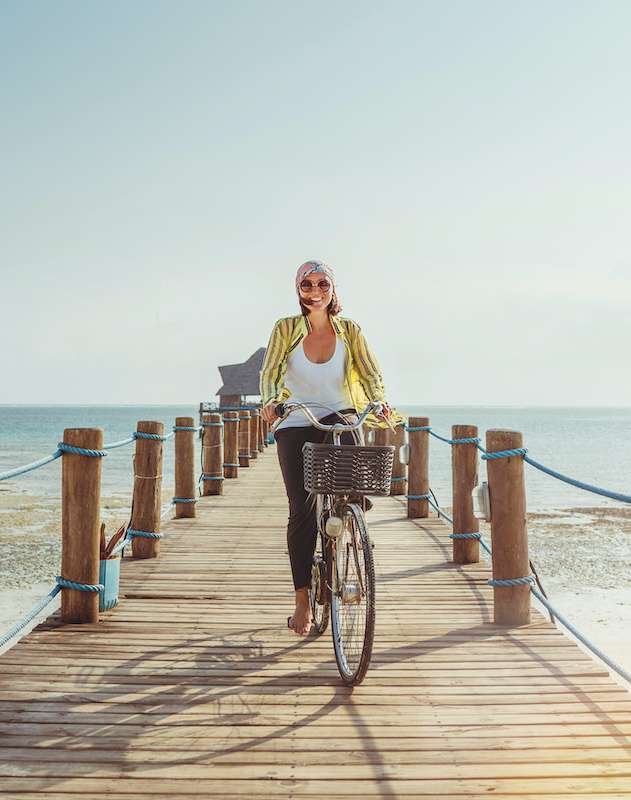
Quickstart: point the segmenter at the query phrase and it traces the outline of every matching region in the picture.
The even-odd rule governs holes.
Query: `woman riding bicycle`
[[[292,401],[306,404],[319,421],[327,424],[339,422],[341,413],[353,421],[368,402],[383,402],[383,417],[395,422],[401,419],[386,402],[383,381],[377,361],[369,349],[359,326],[354,321],[337,316],[341,309],[336,293],[333,272],[329,266],[319,261],[308,261],[298,268],[295,284],[302,314],[280,319],[274,326],[265,355],[261,376],[262,417],[270,424],[276,420],[275,407],[291,397]],[[312,426],[303,413],[296,411],[279,424],[275,433],[279,460],[289,502],[287,541],[295,591],[295,610],[288,624],[298,635],[306,635],[312,626],[311,611],[308,593],[317,532],[315,507],[304,488],[302,448],[305,442],[323,442],[327,434]],[[373,427],[387,424],[374,416],[367,421]],[[353,444],[353,437],[344,433],[341,442]]]

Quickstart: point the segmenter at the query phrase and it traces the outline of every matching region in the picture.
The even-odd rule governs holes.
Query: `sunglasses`
[[[301,291],[307,293],[311,291],[316,287],[323,292],[328,292],[331,288],[331,284],[328,280],[324,279],[319,280],[316,284],[312,284],[312,282],[305,279],[300,283],[299,287]]]

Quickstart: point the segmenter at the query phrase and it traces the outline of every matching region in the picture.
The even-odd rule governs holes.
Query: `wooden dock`
[[[631,694],[609,678],[606,671],[535,611],[528,626],[506,629],[493,625],[492,590],[485,584],[490,572],[485,564],[453,565],[447,527],[435,519],[408,520],[400,498],[379,498],[369,516],[377,567],[377,623],[373,661],[364,684],[351,690],[339,683],[329,632],[320,639],[298,640],[284,625],[292,603],[291,579],[285,548],[286,500],[272,447],[235,481],[225,480],[224,495],[199,500],[196,519],[177,519],[165,524],[160,559],[124,560],[120,604],[94,624],[60,626],[49,620],[0,657],[0,794],[13,797],[77,798],[204,797],[237,798],[357,797],[554,799],[631,797]]]

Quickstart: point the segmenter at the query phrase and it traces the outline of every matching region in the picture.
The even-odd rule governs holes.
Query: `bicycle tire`
[[[318,523],[316,546],[313,558],[311,581],[309,589],[309,595],[312,617],[312,623],[311,634],[318,636],[324,633],[328,627],[330,615],[330,591],[331,571],[329,539],[324,532],[324,514],[331,509],[331,499],[319,495],[316,500],[316,516]]]
[[[335,542],[335,557],[332,572],[331,615],[331,626],[336,663],[343,682],[347,685],[358,685],[363,681],[371,660],[374,637],[375,617],[375,577],[372,545],[369,539],[363,509],[353,502],[345,506],[342,512],[345,522],[343,535]],[[349,599],[357,597],[358,592],[361,600]],[[349,569],[355,570],[349,577]]]

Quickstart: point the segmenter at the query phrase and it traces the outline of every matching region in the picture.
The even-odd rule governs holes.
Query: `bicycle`
[[[356,501],[367,495],[389,495],[394,452],[394,446],[364,446],[360,432],[368,413],[381,411],[381,403],[370,403],[354,423],[325,425],[320,422],[305,404],[278,404],[275,412],[282,420],[295,410],[301,410],[314,427],[333,434],[333,443],[304,443],[303,452],[305,489],[315,496],[317,527],[316,547],[313,559],[309,595],[313,620],[311,634],[320,635],[326,631],[330,619],[335,658],[342,681],[347,685],[358,685],[364,678],[371,660],[375,625],[375,578],[372,542],[369,537],[362,504]],[[341,434],[351,432],[356,444],[340,444]]]

